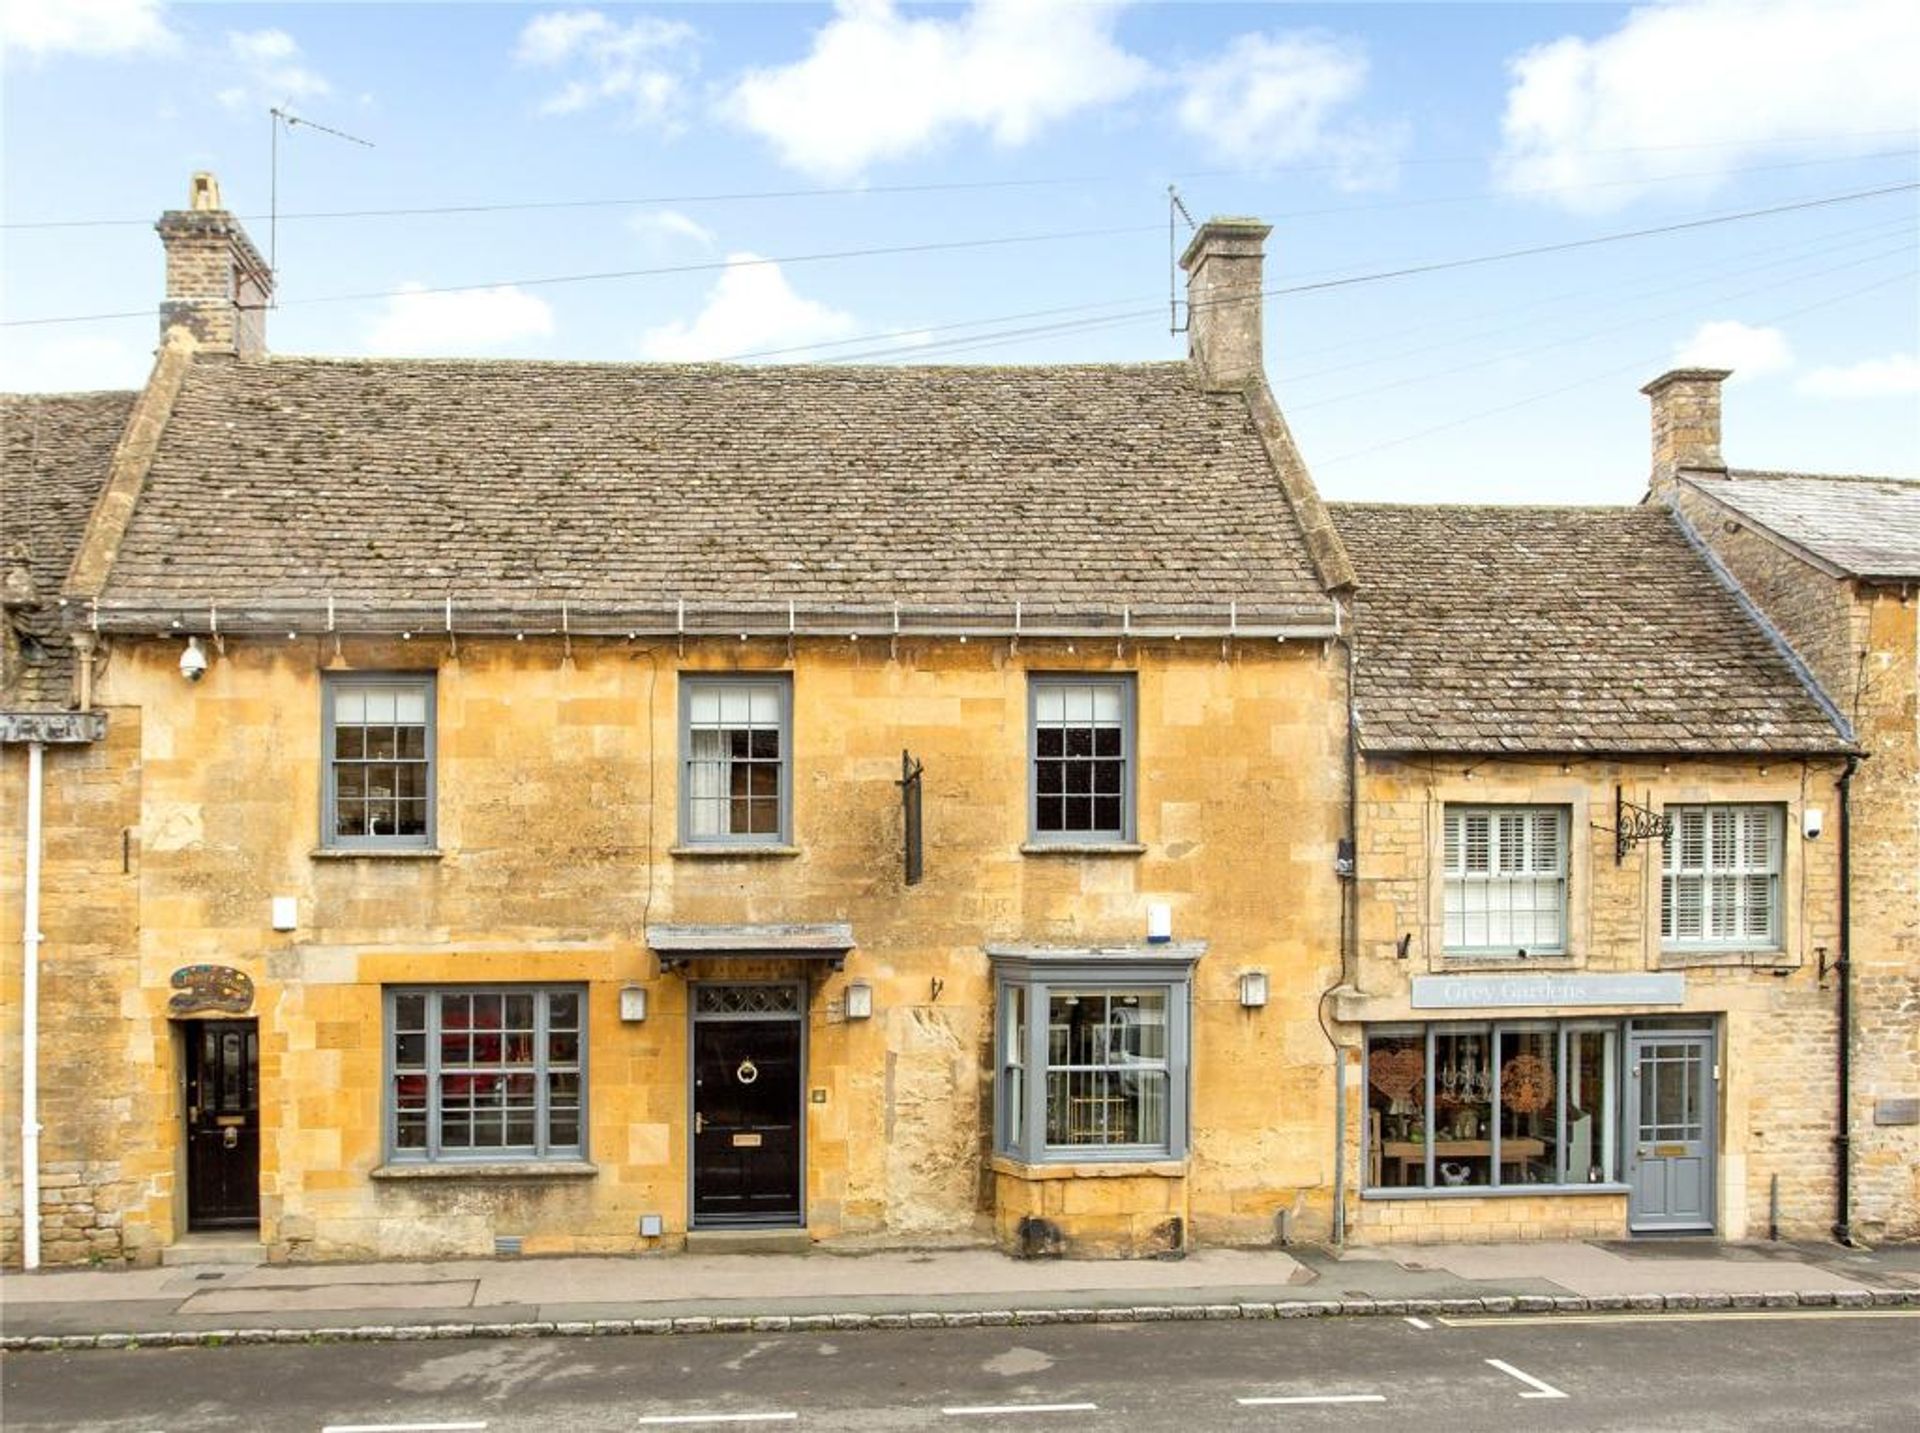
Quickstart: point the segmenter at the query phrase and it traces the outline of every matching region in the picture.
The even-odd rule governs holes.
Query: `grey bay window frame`
[[[434,849],[438,840],[437,817],[438,754],[437,749],[437,683],[433,672],[328,672],[322,674],[321,848],[335,850]],[[343,760],[337,755],[340,724],[336,719],[336,706],[342,692],[359,691],[395,694],[419,692],[424,695],[424,755],[420,758],[396,758],[392,764],[420,766],[424,771],[425,809],[424,831],[418,833],[342,835],[339,830],[339,779],[343,765],[365,769],[382,763],[377,759],[362,758]]]
[[[997,1154],[1024,1164],[1139,1163],[1184,1159],[1188,1150],[1191,1097],[1191,992],[1193,967],[1205,948],[1197,944],[1171,945],[1154,952],[1041,951],[1030,948],[989,949],[995,984],[994,1150]],[[1054,993],[1129,995],[1150,994],[1165,998],[1165,1140],[1146,1143],[1054,1142],[1049,1129],[1049,1073],[1065,1073],[1070,1067],[1049,1060],[1049,1009]],[[1143,1068],[1158,1074],[1158,1063]]]
[[[1067,672],[1030,672],[1028,680],[1027,730],[1027,826],[1030,845],[1128,845],[1136,841],[1137,731],[1137,683],[1135,673]],[[1120,766],[1118,829],[1095,829],[1092,825],[1079,829],[1041,829],[1041,763],[1044,759],[1064,763],[1074,763],[1087,765],[1093,782],[1100,780],[1092,769],[1099,761],[1115,759],[1093,751],[1084,759],[1077,756],[1043,757],[1040,748],[1040,709],[1043,692],[1078,688],[1118,692],[1120,716],[1119,752],[1117,756]],[[1087,794],[1090,807],[1094,805],[1091,788]]]
[[[1420,1038],[1425,1054],[1422,1112],[1425,1167],[1422,1185],[1362,1184],[1367,1198],[1483,1197],[1490,1194],[1567,1195],[1620,1194],[1629,1188],[1623,1181],[1628,1022],[1619,1020],[1533,1019],[1527,1020],[1390,1023],[1365,1026],[1364,1056],[1370,1056],[1375,1039]],[[1490,1051],[1498,1051],[1502,1034],[1552,1032],[1555,1044],[1555,1126],[1559,1143],[1555,1156],[1555,1182],[1501,1183],[1502,1156],[1500,1123],[1502,1062],[1495,1057],[1490,1068],[1494,1079],[1486,1104],[1493,1115],[1488,1133],[1490,1183],[1451,1186],[1440,1181],[1437,1154],[1438,1041],[1449,1035],[1483,1035]],[[1589,1182],[1570,1180],[1567,1112],[1571,1103],[1569,1087],[1569,1045],[1576,1036],[1593,1032],[1609,1037],[1605,1059],[1606,1107],[1596,1113],[1594,1128],[1602,1179]],[[1363,1118],[1362,1171],[1371,1170],[1376,1137],[1370,1119]]]
[[[382,1149],[390,1165],[474,1165],[584,1162],[588,1158],[589,1082],[588,989],[582,984],[511,984],[390,986],[383,988]],[[526,1146],[503,1145],[447,1151],[442,1144],[443,1105],[442,996],[530,996],[534,998],[533,1059],[524,1067],[535,1079],[534,1140]],[[399,1139],[399,1078],[418,1074],[426,1079],[426,1138],[423,1146],[402,1148]],[[397,1058],[398,1002],[409,996],[425,1000],[424,1057],[418,1069]],[[550,1075],[574,1073],[577,1093],[574,1111],[578,1138],[568,1143],[552,1142]],[[571,1063],[551,1059],[551,998],[572,995],[576,1002],[576,1057]],[[455,1068],[455,1077],[494,1072],[471,1063]],[[522,1073],[522,1066],[497,1061],[499,1073]]]
[[[793,710],[792,675],[786,672],[764,673],[682,673],[679,680],[678,715],[678,844],[689,847],[784,846],[792,844]],[[697,832],[693,813],[694,792],[693,710],[698,692],[720,692],[728,689],[756,692],[771,692],[778,704],[777,818],[774,832]],[[728,753],[721,758],[722,786],[728,786],[734,758]],[[730,791],[702,799],[731,800]],[[704,764],[711,764],[712,757],[697,758]]]

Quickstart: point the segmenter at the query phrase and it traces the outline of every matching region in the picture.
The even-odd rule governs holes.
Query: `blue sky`
[[[1194,213],[1259,214],[1274,223],[1266,282],[1277,289],[1912,184],[1920,177],[1920,7],[1877,0],[1680,0],[1660,5],[887,5],[182,5],[153,0],[4,0],[4,318],[15,321],[154,309],[162,276],[152,218],[184,201],[189,173],[210,168],[266,250],[271,104],[373,141],[370,149],[303,128],[280,137],[276,352],[621,359],[731,358],[778,349],[807,359],[987,363],[1154,360],[1185,351],[1166,321],[1168,182]],[[1644,381],[1676,361],[1729,365],[1725,450],[1733,463],[1831,471],[1920,472],[1920,206],[1912,190],[1552,253],[1269,298],[1268,371],[1323,492],[1332,497],[1488,502],[1633,500],[1647,471]],[[156,325],[147,317],[0,328],[0,385],[16,390],[134,386],[144,377]],[[568,207],[324,218],[313,213],[605,200]],[[548,278],[665,268],[682,271],[542,284]]]

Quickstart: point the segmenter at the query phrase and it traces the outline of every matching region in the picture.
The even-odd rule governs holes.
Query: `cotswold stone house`
[[[0,1257],[23,1261],[159,1260],[222,1228],[275,1260],[982,1238],[1018,1254],[1150,1254],[1212,1243],[1662,1227],[1758,1234],[1776,1173],[1790,1233],[1830,1221],[1838,1014],[1828,959],[1843,947],[1834,787],[1860,743],[1667,514],[1345,510],[1361,582],[1264,383],[1260,307],[1263,224],[1212,220],[1189,246],[1190,357],[1176,364],[885,369],[338,360],[269,356],[262,319],[272,278],[209,180],[159,225],[169,275],[156,368],[142,393],[7,400],[7,664],[0,699],[0,951],[7,1130],[0,1171]],[[1642,1068],[1678,1101],[1635,1154],[1631,1082]],[[1626,615],[1589,573],[1610,563],[1636,574]],[[1762,1050],[1793,1071],[1793,1100],[1761,1066]]]
[[[1720,455],[1720,370],[1691,370],[1668,375],[1653,386],[1656,452],[1651,498],[1670,509],[1818,684],[1856,740],[1863,758],[1849,783],[1851,931],[1848,953],[1852,1038],[1848,1052],[1847,1149],[1850,1232],[1867,1239],[1920,1237],[1920,702],[1920,482],[1729,469]]]

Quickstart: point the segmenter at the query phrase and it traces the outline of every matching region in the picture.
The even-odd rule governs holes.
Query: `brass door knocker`
[[[237,1128],[230,1126],[222,1130],[222,1140],[223,1148],[227,1150],[233,1150],[237,1148],[239,1132]]]
[[[750,1059],[744,1059],[736,1070],[736,1077],[739,1083],[746,1085],[750,1085],[756,1082],[759,1077],[759,1071]]]

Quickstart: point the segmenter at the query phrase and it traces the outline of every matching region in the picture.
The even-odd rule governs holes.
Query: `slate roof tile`
[[[1867,577],[1920,578],[1920,480],[1734,470],[1724,479],[1692,479],[1694,488],[1851,575]]]
[[[1664,509],[1417,506],[1338,503],[1328,505],[1356,567],[1356,696],[1362,748],[1371,751],[1496,752],[1812,752],[1845,749],[1843,739],[1776,648],[1716,577]]]

